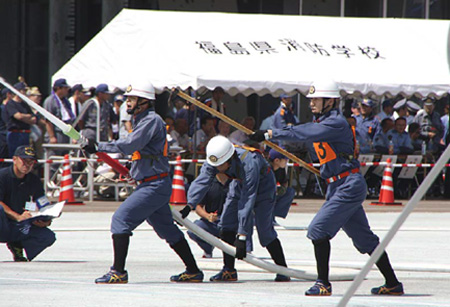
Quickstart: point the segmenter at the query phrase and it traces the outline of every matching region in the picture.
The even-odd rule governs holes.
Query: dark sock
[[[225,231],[220,233],[220,237],[223,241],[233,245],[236,238],[237,233],[230,231]],[[224,266],[230,270],[234,270],[235,268],[235,257],[223,252],[223,256]]]
[[[322,280],[326,285],[329,285],[329,265],[330,251],[331,247],[330,246],[330,242],[327,238],[323,240],[319,240],[313,241],[314,247],[315,256],[317,265],[318,279]]]
[[[200,271],[197,265],[188,243],[184,237],[183,239],[178,242],[172,246],[171,247],[179,256],[182,260],[186,267],[186,271],[190,273],[197,273]]]
[[[113,266],[115,270],[121,273],[125,273],[125,263],[127,255],[129,244],[130,239],[130,235],[126,234],[113,234],[112,237],[113,241],[114,257],[114,262]]]
[[[393,287],[399,284],[399,282],[391,265],[388,256],[386,252],[383,252],[379,259],[376,263],[376,265],[384,277],[386,282],[387,287]]]
[[[274,240],[266,247],[268,251],[275,263],[281,266],[287,267],[287,266],[281,243],[277,237],[275,240]]]

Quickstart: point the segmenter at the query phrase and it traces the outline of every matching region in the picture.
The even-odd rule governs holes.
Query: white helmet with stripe
[[[235,151],[235,146],[225,137],[220,135],[212,138],[208,143],[206,147],[207,162],[211,165],[216,167],[221,165],[228,161],[233,155]]]
[[[314,82],[310,87],[308,95],[307,93],[307,98],[340,98],[340,94],[339,89],[336,83],[332,80],[322,80]]]
[[[126,91],[123,96],[134,96],[144,98],[151,100],[155,100],[155,91],[154,87],[151,82],[144,80],[146,79],[140,79],[143,81],[138,81],[133,83],[127,87]]]

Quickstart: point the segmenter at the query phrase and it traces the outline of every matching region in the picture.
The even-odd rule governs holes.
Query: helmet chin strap
[[[329,105],[325,107],[326,100],[331,99],[335,99],[333,98],[323,98],[322,107],[320,112],[315,114],[319,115],[323,115],[325,113],[329,111],[334,107],[335,101],[334,101],[332,105]]]
[[[141,107],[147,104],[150,104],[151,102],[151,101],[146,99],[142,100],[142,98],[138,98],[140,99],[138,100],[136,106],[131,109],[127,109],[127,113],[134,116],[136,111],[140,112],[142,108]]]

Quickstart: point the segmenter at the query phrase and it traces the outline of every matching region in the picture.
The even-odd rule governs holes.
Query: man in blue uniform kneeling
[[[311,98],[310,107],[315,117],[314,122],[280,129],[268,130],[260,130],[251,135],[250,139],[260,142],[266,139],[271,139],[285,141],[308,141],[312,142],[320,163],[320,172],[322,177],[327,179],[328,186],[326,201],[313,219],[308,229],[308,238],[312,240],[317,264],[318,278],[316,282],[305,294],[315,296],[331,295],[332,290],[329,278],[330,241],[335,235],[342,228],[352,240],[355,247],[362,253],[371,254],[379,243],[379,239],[370,229],[362,204],[365,199],[367,188],[366,183],[359,170],[360,165],[355,156],[355,147],[356,143],[354,131],[343,116],[339,113],[338,104],[340,96],[338,87],[334,81],[323,81],[312,85],[307,97]],[[371,289],[371,294],[403,295],[403,285],[398,281],[385,251],[376,264],[385,279],[385,285]]]
[[[184,219],[189,213],[204,197],[217,173],[221,173],[232,179],[220,219],[220,239],[236,247],[236,257],[224,253],[224,267],[219,273],[211,277],[209,281],[237,281],[237,275],[235,267],[235,258],[242,259],[246,258],[246,243],[249,226],[253,221],[253,212],[261,246],[266,247],[275,263],[282,266],[287,266],[281,244],[273,225],[273,213],[276,189],[275,175],[261,153],[255,148],[235,146],[226,138],[222,136],[216,136],[210,140],[206,147],[207,161],[203,164],[200,174],[191,185],[188,192],[188,205],[181,210],[182,215]],[[290,277],[278,274],[274,281],[289,281]]]
[[[203,273],[198,268],[189,246],[182,232],[174,223],[169,204],[172,188],[171,181],[169,176],[168,147],[166,139],[166,127],[160,116],[155,113],[152,103],[155,99],[155,91],[152,84],[144,81],[129,86],[126,93],[127,112],[133,116],[133,131],[125,138],[108,142],[101,142],[97,144],[93,139],[85,140],[81,147],[90,154],[99,151],[117,153],[128,155],[133,154],[130,175],[138,185],[135,191],[121,205],[113,215],[111,226],[114,254],[114,262],[109,272],[94,281],[98,283],[128,283],[128,274],[124,267],[132,231],[144,221],[151,225],[159,237],[167,241],[170,246],[179,256],[186,266],[186,271],[169,279],[174,282],[203,282]]]

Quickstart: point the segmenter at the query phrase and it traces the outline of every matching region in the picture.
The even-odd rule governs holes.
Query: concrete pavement
[[[184,270],[182,263],[166,243],[159,239],[149,225],[143,225],[138,228],[131,239],[127,268],[130,275],[130,283],[125,285],[95,285],[93,280],[107,271],[112,261],[111,236],[109,232],[109,224],[112,213],[117,204],[104,205],[106,210],[88,211],[89,206],[102,205],[94,203],[83,207],[68,207],[60,218],[55,220],[52,227],[58,237],[56,243],[30,263],[13,263],[9,252],[4,244],[0,244],[0,306],[202,306],[335,306],[350,285],[351,281],[333,281],[333,295],[329,297],[304,297],[304,291],[312,285],[312,281],[294,280],[289,283],[273,283],[274,274],[264,272],[238,260],[239,281],[235,283],[212,283],[207,280],[221,268],[221,253],[215,249],[213,259],[201,259],[202,252],[193,242],[188,240],[205,275],[205,282],[198,284],[175,284],[169,282],[169,277]],[[382,284],[383,280],[378,271],[372,270],[350,302],[348,306],[450,306],[450,223],[450,213],[444,210],[430,212],[414,212],[389,246],[388,252],[399,278],[404,284],[406,295],[399,297],[370,296],[370,288]],[[286,220],[277,220],[285,227],[277,227],[289,266],[311,272],[316,272],[312,245],[305,236],[305,229],[314,213],[300,212],[296,208],[290,212]],[[332,241],[331,274],[338,279],[356,275],[369,257],[358,253],[344,232],[340,232]],[[368,216],[373,230],[382,238],[399,213],[386,210],[382,212],[369,212]],[[268,258],[268,252],[259,246],[255,235],[255,256]],[[196,214],[191,214],[189,218],[194,219]]]

